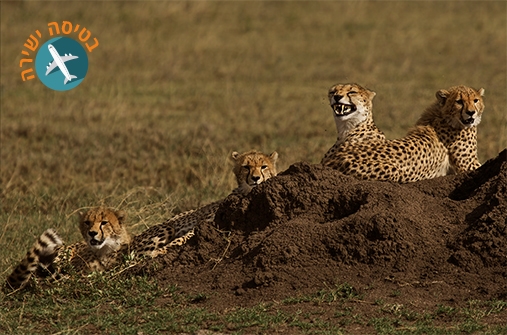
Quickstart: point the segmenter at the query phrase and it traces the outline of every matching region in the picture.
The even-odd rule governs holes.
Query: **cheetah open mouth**
[[[462,116],[461,118],[461,122],[465,125],[469,125],[474,123],[475,119],[476,118],[471,117],[465,120]]]
[[[100,241],[95,239],[91,239],[89,242],[90,245],[93,246],[98,246],[102,245],[104,241]]]
[[[355,105],[350,105],[338,103],[334,104],[331,105],[331,106],[335,114],[335,116],[340,117],[348,115],[356,111],[357,109]]]

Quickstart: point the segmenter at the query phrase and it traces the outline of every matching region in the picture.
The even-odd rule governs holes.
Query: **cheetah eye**
[[[359,92],[354,91],[350,91],[349,94],[356,94]]]
[[[109,222],[107,221],[103,221],[102,220],[101,225],[105,225]]]
[[[267,165],[262,165],[261,168],[263,170],[267,168]]]
[[[463,100],[461,99],[457,100],[456,99],[456,103],[462,105],[463,105]]]
[[[474,103],[476,103],[480,100],[476,98],[475,100],[474,98]]]
[[[85,224],[88,226],[91,224],[91,221],[87,220],[85,220],[84,223]]]
[[[248,172],[250,168],[248,165],[243,165],[243,167],[242,165],[243,169],[247,170]]]

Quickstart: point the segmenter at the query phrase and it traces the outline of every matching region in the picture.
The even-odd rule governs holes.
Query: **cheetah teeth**
[[[353,105],[337,104],[333,104],[332,107],[334,111],[336,116],[344,116],[350,114],[356,110],[355,106]]]

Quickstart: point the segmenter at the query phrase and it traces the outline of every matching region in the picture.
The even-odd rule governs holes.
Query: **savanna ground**
[[[127,211],[130,231],[136,233],[177,213],[226,197],[234,186],[228,155],[233,151],[244,151],[254,148],[265,152],[278,151],[280,172],[299,160],[316,164],[335,140],[335,128],[326,97],[328,87],[339,82],[357,82],[375,91],[374,107],[375,121],[390,139],[402,136],[434,98],[436,90],[460,84],[486,89],[486,110],[479,128],[479,158],[483,162],[498,155],[507,145],[507,33],[506,2],[74,2],[1,2],[1,35],[0,270],[2,282],[37,237],[45,228],[54,227],[67,242],[80,240],[76,227],[76,210],[103,204]],[[84,279],[78,278],[46,287],[42,286],[1,298],[0,333],[148,333],[197,332],[202,329],[231,333],[438,333],[507,333],[501,321],[507,309],[506,299],[473,299],[465,305],[437,304],[418,309],[398,301],[405,292],[395,289],[383,298],[358,294],[362,289],[343,281],[330,284],[316,282],[313,293],[295,294],[276,301],[268,298],[253,306],[206,309],[209,292],[187,292],[147,275],[123,276],[106,274]],[[48,39],[47,24],[53,21],[67,21],[87,27],[100,42],[100,46],[89,54],[89,72],[81,86],[65,93],[50,91],[36,79],[22,82],[19,65],[24,42],[37,28],[43,33],[42,42]],[[357,308],[371,301],[366,310]]]

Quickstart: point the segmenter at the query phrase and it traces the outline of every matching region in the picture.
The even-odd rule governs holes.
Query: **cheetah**
[[[340,171],[345,174],[352,175],[360,179],[371,180],[388,180],[401,183],[412,182],[425,179],[429,179],[454,173],[460,173],[477,169],[480,165],[477,156],[477,127],[480,122],[484,109],[483,95],[484,88],[478,90],[465,86],[455,86],[450,88],[437,91],[436,95],[437,101],[425,110],[414,127],[403,138],[381,142],[364,142],[355,144],[339,150],[324,164]]]
[[[233,152],[230,157],[234,164],[233,172],[234,172],[238,186],[233,192],[244,195],[250,192],[252,188],[256,186],[277,174],[276,167],[276,162],[278,158],[278,154],[276,151],[267,156],[263,153],[253,150],[242,154],[237,152]]]
[[[6,287],[10,289],[24,288],[31,276],[37,269],[47,275],[55,272],[53,267],[54,263],[59,263],[65,259],[76,269],[90,271],[102,271],[109,268],[116,263],[116,255],[122,248],[130,243],[130,237],[123,222],[125,217],[124,212],[103,207],[91,208],[86,213],[79,212],[79,229],[85,241],[64,247],[60,238],[53,229],[48,229],[40,236],[26,256],[7,279]]]
[[[169,248],[178,245],[184,245],[194,234],[194,228],[204,222],[214,222],[215,215],[223,200],[220,200],[194,210],[188,211],[177,216],[159,225],[154,226],[134,238],[131,248],[137,252],[154,257],[166,253]],[[240,154],[237,152],[233,152],[230,157],[234,164],[233,171],[235,175],[238,186],[232,193],[245,196],[256,186],[277,174],[276,165],[279,154],[275,151],[269,155],[253,150]]]
[[[15,269],[7,279],[4,291],[24,288],[31,276],[38,270],[45,270],[45,275],[55,273],[54,264],[70,264],[75,271],[87,273],[95,271],[99,272],[110,269],[119,264],[127,255],[134,255],[142,257],[156,257],[165,253],[172,247],[185,244],[194,234],[194,228],[204,222],[213,222],[215,214],[222,201],[218,201],[208,205],[179,214],[131,238],[124,225],[125,213],[109,208],[101,207],[93,208],[84,213],[80,213],[79,227],[84,241],[65,247],[60,238],[53,229],[48,229],[41,235],[27,255]],[[232,192],[241,195],[246,195],[255,186],[276,175],[276,162],[279,155],[275,152],[268,156],[256,151],[251,151],[241,154],[233,151],[231,158],[235,163],[233,170],[239,187]]]
[[[372,107],[372,101],[376,93],[355,83],[350,84],[338,84],[334,85],[329,89],[328,96],[331,108],[333,109],[333,114],[338,134],[336,142],[328,151],[321,160],[321,164],[325,164],[329,162],[340,147],[364,141],[385,141],[385,135],[378,129],[373,120]]]

